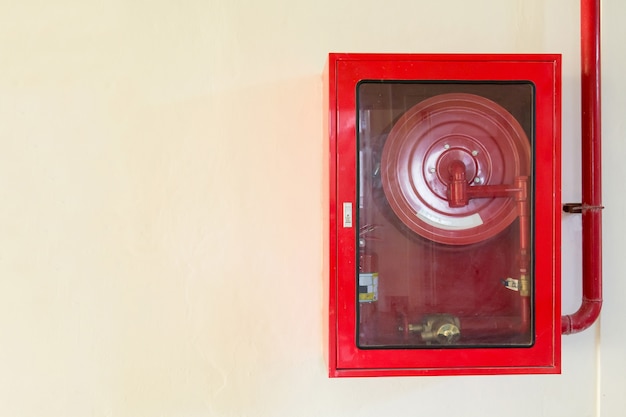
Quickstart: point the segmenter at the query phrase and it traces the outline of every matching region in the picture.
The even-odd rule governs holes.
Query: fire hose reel
[[[494,185],[515,190],[515,182],[522,178],[528,178],[531,158],[529,141],[518,121],[505,109],[493,101],[479,95],[462,93],[446,93],[422,101],[405,112],[394,125],[384,145],[381,161],[382,184],[387,200],[394,212],[405,225],[417,234],[439,243],[457,245],[476,243],[493,237],[510,225],[517,218],[516,201],[502,190],[499,195]]]
[[[399,55],[331,54],[327,73],[329,89],[329,130],[331,134],[331,208],[330,375],[335,376],[534,373],[559,373],[560,307],[559,245],[560,235],[560,55]]]

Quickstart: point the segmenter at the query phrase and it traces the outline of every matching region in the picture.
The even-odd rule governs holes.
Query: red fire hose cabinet
[[[330,144],[330,212],[329,369],[332,377],[355,376],[560,373],[560,95],[560,55],[466,55],[330,54],[326,74]]]

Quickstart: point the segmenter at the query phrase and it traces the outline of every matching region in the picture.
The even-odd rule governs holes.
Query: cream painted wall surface
[[[601,321],[587,332],[563,338],[563,375],[535,376],[328,379],[324,357],[324,314],[326,206],[326,141],[322,127],[322,70],[328,52],[546,52],[563,54],[563,148],[564,201],[579,200],[579,2],[568,0],[401,1],[343,0],[121,1],[0,1],[0,416],[151,416],[364,416],[419,415],[587,417],[624,415],[626,380],[623,321],[626,311],[625,257],[626,201],[623,195],[626,96],[624,51],[626,4],[618,0],[606,0],[603,5],[605,247],[605,305]],[[566,313],[576,310],[580,296],[580,224],[578,218],[564,216],[563,308]]]

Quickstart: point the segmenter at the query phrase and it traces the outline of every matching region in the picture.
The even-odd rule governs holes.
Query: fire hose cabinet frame
[[[330,54],[324,75],[329,141],[330,212],[329,217],[329,376],[335,377],[487,374],[560,374],[560,301],[561,203],[560,199],[561,57],[556,54]]]

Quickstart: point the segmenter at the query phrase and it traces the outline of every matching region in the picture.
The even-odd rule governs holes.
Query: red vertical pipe
[[[600,0],[581,0],[581,49],[582,137],[582,253],[583,293],[581,306],[574,314],[562,316],[561,323],[562,334],[569,334],[579,332],[591,326],[599,316],[602,304],[602,223],[601,211],[602,207],[601,188],[601,110],[600,93],[601,89],[600,78]]]

